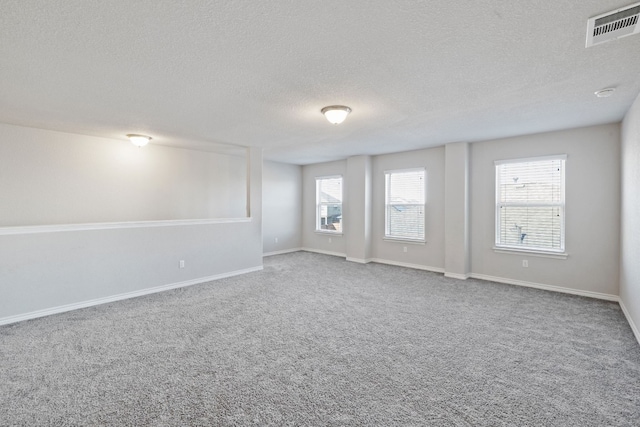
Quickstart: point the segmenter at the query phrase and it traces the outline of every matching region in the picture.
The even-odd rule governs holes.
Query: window
[[[426,190],[424,169],[413,169],[411,170],[389,171],[385,172],[385,187],[386,191],[385,204],[386,211],[385,220],[385,237],[393,239],[425,241],[425,196]]]
[[[554,156],[550,157],[496,162],[496,247],[544,251],[549,252],[564,252],[565,194],[565,166],[566,156]]]
[[[316,178],[316,231],[342,233],[342,218],[343,180],[341,176],[335,176],[331,177],[326,177]]]

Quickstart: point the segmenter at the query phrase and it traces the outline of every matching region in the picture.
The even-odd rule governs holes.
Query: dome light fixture
[[[343,122],[346,118],[348,114],[352,111],[350,107],[339,105],[332,105],[334,106],[329,106],[322,108],[321,112],[325,115],[326,119],[333,124],[339,124]]]
[[[595,92],[595,95],[599,98],[604,98],[609,97],[614,93],[615,89],[616,88],[604,88],[606,89],[599,90]]]
[[[136,145],[138,147],[142,147],[148,144],[149,142],[152,138],[148,136],[135,134],[127,134],[126,136],[128,137],[132,144]]]

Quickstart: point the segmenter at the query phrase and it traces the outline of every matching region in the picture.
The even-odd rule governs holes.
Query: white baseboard
[[[640,330],[636,325],[633,320],[629,312],[621,299],[620,298],[619,303],[621,308],[630,326],[635,337],[639,344],[640,344]]]
[[[189,286],[230,277],[257,271],[263,270],[263,266],[259,266],[211,276],[150,288],[94,299],[80,302],[36,311],[17,315],[0,318],[0,325],[4,325],[60,313],[122,300],[146,295],[183,287]]]
[[[569,288],[523,281],[480,274],[471,273],[468,277],[484,280],[501,283],[527,287],[546,290],[570,294],[588,297],[610,301],[619,302],[619,297],[615,295]]]
[[[373,261],[371,260],[373,259],[358,259],[360,258],[347,257],[346,260],[352,262],[363,264],[367,264]]]
[[[409,268],[428,271],[439,273],[444,273],[444,268],[426,266],[422,265],[406,263],[376,258],[371,259],[372,262]]]
[[[334,256],[346,258],[346,254],[337,252],[327,251],[303,247],[301,250],[303,251],[317,253],[321,254]]]
[[[452,278],[461,280],[465,280],[469,278],[471,276],[468,274],[462,274],[446,272],[445,271],[444,276],[448,278]]]
[[[284,254],[289,253],[297,252],[303,250],[302,248],[294,248],[292,249],[288,249],[277,251],[263,253],[263,257],[267,257],[271,256]]]

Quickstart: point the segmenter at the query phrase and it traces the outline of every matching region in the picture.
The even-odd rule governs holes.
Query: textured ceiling
[[[502,0],[472,1],[417,0],[231,1],[191,0],[178,1],[0,0],[0,122],[120,139],[127,133],[151,134],[154,143],[207,150],[224,150],[225,144],[264,147],[266,159],[302,164],[338,159],[353,155],[402,151],[460,141],[474,141],[620,121],[640,90],[640,35],[636,35],[585,49],[586,19],[632,2],[613,0],[531,0],[526,3]],[[349,105],[354,111],[341,126],[330,125],[319,112],[322,107],[333,104]],[[612,85],[618,89],[611,98],[597,99],[592,92]]]

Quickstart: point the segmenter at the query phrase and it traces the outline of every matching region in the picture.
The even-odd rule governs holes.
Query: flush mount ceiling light
[[[324,107],[321,111],[325,116],[328,121],[333,124],[339,124],[343,122],[346,118],[348,114],[352,111],[350,107],[338,105],[333,105],[335,106],[330,106]]]
[[[599,90],[595,92],[595,95],[600,98],[605,98],[610,96],[614,93],[615,89],[616,88],[604,88],[606,89]]]
[[[126,135],[133,144],[139,147],[143,147],[143,146],[147,145],[152,138],[148,136],[135,134],[128,134]]]

